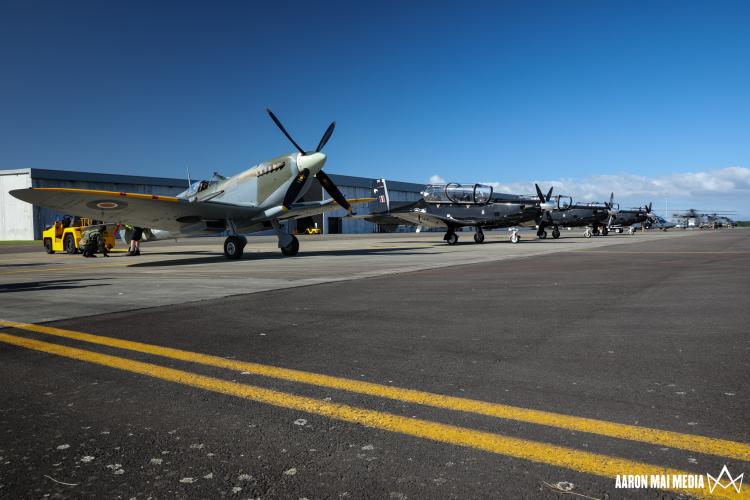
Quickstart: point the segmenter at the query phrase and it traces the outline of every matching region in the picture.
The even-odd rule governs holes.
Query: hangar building
[[[185,179],[138,176],[27,168],[12,170],[0,170],[0,240],[22,240],[41,239],[42,230],[64,215],[55,211],[31,205],[16,199],[9,194],[10,190],[32,187],[57,187],[168,195],[175,195],[185,190],[189,182]],[[319,227],[325,234],[346,233],[365,233],[378,232],[381,228],[365,221],[345,217],[346,212],[342,209],[318,216],[291,221],[286,229],[291,232],[302,232],[308,227]],[[369,178],[328,174],[347,198],[371,197],[376,180]],[[394,181],[388,181],[390,198],[392,202],[417,200],[424,185]],[[308,201],[319,200],[328,197],[315,178],[313,184],[302,200]],[[370,212],[367,205],[357,205],[354,210],[360,215]]]

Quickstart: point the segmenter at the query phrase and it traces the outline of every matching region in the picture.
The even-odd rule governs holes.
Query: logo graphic
[[[744,472],[733,479],[726,465],[724,465],[718,477],[714,477],[709,474],[706,474],[708,481],[710,491],[712,494],[717,485],[726,490],[731,486],[735,489],[737,493],[741,492],[742,483]],[[721,480],[726,475],[728,483],[724,484]],[[736,484],[738,480],[740,484]]]

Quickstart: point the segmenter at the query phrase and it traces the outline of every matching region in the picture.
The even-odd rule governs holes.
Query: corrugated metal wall
[[[8,193],[11,190],[31,187],[31,179],[30,170],[24,170],[0,172],[0,240],[30,240],[35,238],[33,222],[33,206],[15,198]]]

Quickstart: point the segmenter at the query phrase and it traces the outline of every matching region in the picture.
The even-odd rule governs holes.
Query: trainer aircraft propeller
[[[299,243],[296,237],[282,230],[280,222],[314,215],[342,208],[352,213],[351,203],[367,203],[373,198],[346,199],[328,175],[322,170],[327,158],[321,151],[330,139],[335,127],[335,121],[324,132],[315,151],[304,151],[294,140],[269,108],[268,115],[298,151],[263,162],[231,177],[214,176],[210,181],[204,180],[191,183],[186,191],[176,196],[168,196],[83,189],[55,188],[29,188],[10,191],[14,197],[39,206],[78,216],[86,216],[108,222],[150,228],[149,234],[156,235],[154,240],[189,236],[226,234],[224,252],[228,259],[237,259],[241,257],[247,241],[243,234],[272,229],[277,233],[279,247],[284,255],[291,256],[298,254]],[[298,201],[311,186],[311,175],[315,177],[332,199],[308,202]]]

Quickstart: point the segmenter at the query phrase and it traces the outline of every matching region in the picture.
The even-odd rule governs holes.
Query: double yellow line
[[[602,476],[613,480],[617,474],[658,474],[681,475],[687,472],[590,452],[418,419],[300,396],[255,386],[233,382],[157,365],[56,344],[0,333],[0,342],[135,373],[276,406],[324,416],[335,419],[440,442],[463,446]],[[45,326],[0,320],[0,325],[59,337],[216,367],[248,372],[257,375],[457,411],[461,411],[625,439],[748,461],[750,457],[750,446],[743,443],[608,422],[418,391],[241,361],[233,360],[197,353]],[[670,489],[679,493],[718,498],[750,498],[747,493],[736,495],[717,487],[712,494],[706,485],[705,490]]]

